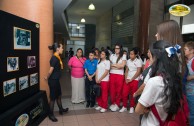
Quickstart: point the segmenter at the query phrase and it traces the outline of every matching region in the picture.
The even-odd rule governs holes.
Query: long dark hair
[[[106,56],[106,60],[109,60],[109,55],[110,55],[108,51],[109,50],[102,50],[100,53],[104,52]],[[100,57],[100,61],[98,63],[99,65],[102,60]]]
[[[163,77],[164,87],[163,93],[162,95],[164,98],[164,100],[162,101],[164,105],[164,109],[168,114],[172,114],[172,115],[177,113],[178,109],[180,106],[180,101],[182,98],[182,91],[181,78],[179,72],[179,60],[177,54],[174,54],[169,57],[165,49],[166,48],[170,46],[171,46],[170,43],[160,40],[161,41],[157,41],[149,45],[151,46],[149,47],[154,61],[152,65],[152,68],[151,77],[157,76],[159,75]]]
[[[115,47],[118,46],[119,46],[120,50],[119,57],[117,59],[116,63],[118,63],[118,62],[121,58],[123,55],[123,49],[121,44],[117,43],[116,42]]]
[[[53,52],[56,52],[58,47],[59,49],[62,44],[58,43],[55,42],[55,44],[54,42],[52,46],[48,46],[49,50],[53,50]]]

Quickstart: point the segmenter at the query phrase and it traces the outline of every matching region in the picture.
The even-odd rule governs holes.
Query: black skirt
[[[49,79],[48,82],[49,87],[50,91],[50,99],[53,100],[54,100],[59,97],[57,96],[61,96],[62,92],[61,94],[61,88],[60,84],[59,79]]]

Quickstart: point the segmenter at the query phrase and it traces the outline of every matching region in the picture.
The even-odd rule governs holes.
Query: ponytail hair
[[[53,50],[53,52],[56,52],[58,47],[59,49],[61,45],[60,43],[55,43],[57,42],[53,43],[53,45],[52,46],[48,46],[49,50]]]
[[[171,47],[171,44],[165,41],[161,40],[150,44],[150,51],[154,60],[153,64],[152,65],[152,71],[150,77],[158,76],[162,76],[164,84],[164,87],[162,95],[163,99],[162,103],[164,104],[164,109],[167,113],[172,115],[176,114],[180,106],[181,106],[180,101],[182,98],[182,91],[181,78],[179,72],[179,60],[177,54],[178,53],[173,53],[173,54],[169,56],[167,51],[165,50],[169,47]]]

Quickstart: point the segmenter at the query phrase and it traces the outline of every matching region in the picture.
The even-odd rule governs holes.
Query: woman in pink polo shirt
[[[72,103],[80,103],[85,101],[85,85],[84,74],[84,70],[83,66],[86,59],[87,58],[83,57],[83,50],[80,48],[78,48],[76,54],[76,56],[74,56],[69,60],[68,65],[71,70],[71,76],[72,92]]]

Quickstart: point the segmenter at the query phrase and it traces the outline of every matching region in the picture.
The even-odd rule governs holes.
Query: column
[[[50,65],[49,62],[50,58],[52,55],[52,50],[51,52],[48,48],[48,46],[53,44],[53,0],[0,0],[0,9],[9,13],[11,13],[20,17],[36,22],[40,24],[40,74],[40,89],[42,90],[46,90],[48,97],[49,91],[48,85],[47,81],[44,80],[44,78],[47,74],[49,70]]]
[[[148,42],[148,33],[149,35],[148,30],[149,30],[148,28],[150,15],[150,11],[151,5],[150,7],[151,1],[149,0],[140,0],[139,5],[139,27],[138,42],[138,47],[140,47],[142,53],[145,52],[146,52],[146,50]]]

